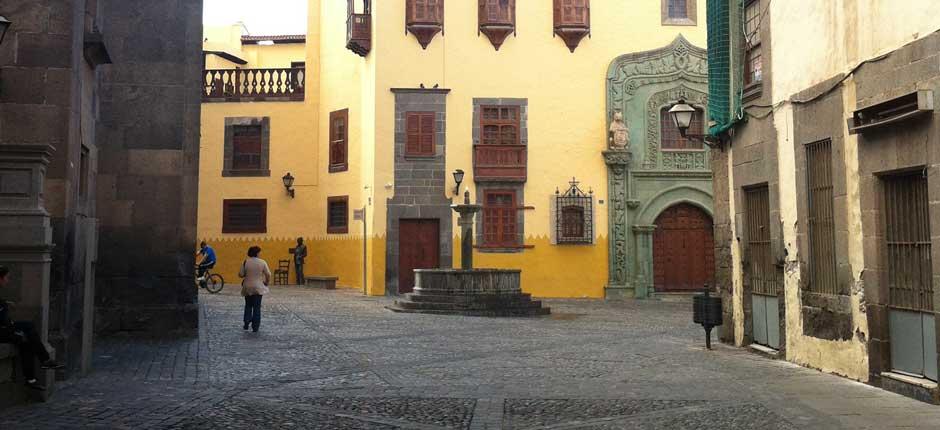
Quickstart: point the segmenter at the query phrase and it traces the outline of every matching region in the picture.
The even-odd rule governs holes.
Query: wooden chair
[[[274,285],[285,285],[289,284],[290,260],[278,260],[278,266],[274,273]]]

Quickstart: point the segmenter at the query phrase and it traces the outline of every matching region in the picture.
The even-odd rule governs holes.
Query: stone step
[[[394,304],[403,309],[426,310],[439,310],[443,311],[452,310],[460,311],[465,310],[490,310],[494,311],[499,310],[532,309],[541,307],[541,301],[499,302],[467,303],[448,303],[426,302],[415,302],[403,300],[398,300]]]
[[[392,305],[385,307],[393,312],[404,313],[416,313],[438,315],[451,315],[481,317],[530,317],[550,315],[550,308],[500,309],[502,310],[438,310],[416,309],[407,309]]]
[[[407,293],[405,299],[416,302],[458,303],[476,302],[480,303],[487,302],[520,301],[531,301],[531,294],[503,295],[448,295],[436,294],[414,293]]]

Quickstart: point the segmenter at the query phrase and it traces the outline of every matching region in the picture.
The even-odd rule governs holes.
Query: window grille
[[[808,223],[808,236],[810,279],[808,287],[811,291],[828,294],[840,294],[837,276],[836,265],[835,234],[833,200],[831,141],[829,139],[805,145],[807,170],[808,208],[809,212]]]
[[[593,191],[583,192],[579,187],[579,182],[573,177],[568,189],[563,194],[556,188],[555,205],[556,244],[588,244],[593,243]]]
[[[769,206],[769,189],[767,185],[745,190],[746,218],[746,223],[748,250],[749,270],[752,291],[757,294],[776,296],[780,287],[771,246]]]
[[[891,307],[919,311],[930,311],[934,310],[933,301],[931,245],[929,207],[926,177],[919,171],[912,174],[898,175],[884,178],[884,205],[886,232],[885,237],[886,245],[887,277],[890,296],[889,303]]]
[[[328,197],[327,214],[327,232],[330,234],[344,234],[348,233],[348,196],[340,196],[336,197]]]
[[[223,201],[223,222],[222,233],[266,233],[266,200],[260,199],[229,199]]]

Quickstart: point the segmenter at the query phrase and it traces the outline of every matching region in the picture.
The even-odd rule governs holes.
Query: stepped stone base
[[[521,291],[520,280],[521,270],[480,269],[467,270],[451,269],[421,269],[415,271],[416,276],[414,293],[410,293],[387,308],[395,312],[494,317],[522,317],[546,315],[550,314],[550,308],[543,307],[541,302],[531,300],[531,296]]]

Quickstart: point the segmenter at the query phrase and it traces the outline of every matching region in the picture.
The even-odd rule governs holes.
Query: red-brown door
[[[654,236],[654,267],[656,291],[681,291],[699,290],[706,284],[713,284],[714,272],[714,252],[713,223],[709,215],[697,207],[689,204],[678,204],[667,209],[657,218]]]
[[[399,278],[398,293],[403,294],[413,291],[415,278],[413,269],[427,269],[439,267],[440,253],[439,220],[435,219],[423,219],[413,220],[401,219],[400,223],[399,236]]]

